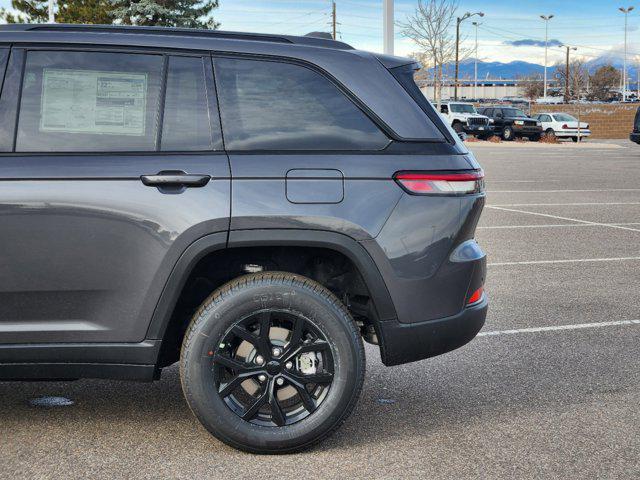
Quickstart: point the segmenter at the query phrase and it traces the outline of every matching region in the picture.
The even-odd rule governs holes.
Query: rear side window
[[[20,106],[16,147],[17,152],[41,152],[154,151],[156,147],[158,109],[162,78],[163,57],[158,55],[61,51],[31,51],[27,54]]]
[[[9,48],[0,48],[0,90],[1,90],[6,70],[7,63],[9,56],[10,51]]]
[[[169,58],[161,144],[161,149],[165,151],[191,151],[221,149],[222,143],[217,119],[213,119],[215,139],[212,135],[212,124],[209,113],[206,83],[206,68],[211,69],[211,61],[208,57],[203,64],[202,57],[181,57],[175,56]]]
[[[320,74],[304,66],[270,61],[221,58],[214,61],[226,149],[232,150],[380,150],[388,144],[388,138],[337,86]]]

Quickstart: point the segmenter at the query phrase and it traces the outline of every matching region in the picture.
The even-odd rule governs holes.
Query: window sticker
[[[40,124],[40,132],[55,132],[144,136],[145,132],[145,119],[147,92],[147,73],[122,73],[85,70],[53,69],[45,68],[43,74],[42,114]]]

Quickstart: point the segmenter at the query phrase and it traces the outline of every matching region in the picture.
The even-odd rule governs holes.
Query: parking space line
[[[640,256],[635,257],[621,257],[599,258],[570,259],[550,260],[524,261],[502,262],[487,263],[487,266],[500,266],[523,265],[552,264],[575,263],[603,262],[624,261],[635,261],[640,260]]]
[[[616,189],[586,189],[544,190],[492,190],[486,192],[488,193],[576,193],[599,192],[631,192],[640,191],[640,188],[618,188]]]
[[[604,225],[605,226],[617,226],[636,225],[640,225],[640,222],[630,222],[626,223],[622,222],[623,223],[603,223],[602,225],[589,223],[587,224],[580,223],[566,224],[541,224],[519,225],[511,225],[489,226],[481,226],[476,228],[476,230],[507,229],[532,228],[553,228],[576,227],[595,227]]]
[[[478,333],[477,337],[488,336],[511,335],[525,333],[535,333],[555,331],[561,331],[594,328],[600,328],[614,326],[627,326],[640,325],[640,320],[623,320],[619,321],[614,321],[589,323],[566,325],[562,325],[542,327],[537,327],[517,329],[491,331],[487,331]]]
[[[603,205],[607,206],[618,205],[640,205],[640,202],[575,202],[571,203],[528,203],[506,204],[491,204],[486,207],[511,207],[534,206],[596,206]]]
[[[497,210],[507,211],[551,218],[585,224],[596,226],[601,226],[609,228],[619,229],[623,230],[640,232],[640,229],[633,228],[624,226],[605,223],[587,221],[573,218],[541,213],[509,208],[506,208],[502,206],[492,205],[487,205],[486,208],[491,208]]]

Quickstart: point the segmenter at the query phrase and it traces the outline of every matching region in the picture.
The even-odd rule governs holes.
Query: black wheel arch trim
[[[251,229],[230,231],[227,239],[227,233],[219,233],[205,236],[191,244],[181,256],[169,276],[151,320],[147,334],[147,340],[162,339],[181,291],[194,266],[206,255],[218,250],[245,247],[274,246],[290,246],[327,248],[343,254],[355,264],[362,276],[371,296],[378,318],[373,321],[382,321],[396,318],[395,308],[385,283],[374,261],[362,245],[354,239],[346,235],[334,232],[314,230],[267,229]]]

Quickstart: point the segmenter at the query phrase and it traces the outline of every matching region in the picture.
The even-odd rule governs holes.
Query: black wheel
[[[513,129],[509,126],[505,126],[503,130],[502,136],[505,141],[509,141],[513,140],[514,136],[514,134]]]
[[[461,122],[454,122],[452,126],[455,132],[459,134],[463,132],[463,126]]]
[[[361,336],[348,311],[334,295],[318,283],[302,276],[278,272],[268,272],[240,277],[217,290],[204,302],[194,317],[183,342],[181,357],[181,377],[184,394],[191,409],[205,427],[217,438],[236,448],[255,453],[282,453],[298,451],[309,447],[327,437],[344,422],[354,407],[362,387],[365,365],[364,351]]]
[[[572,137],[571,138],[574,143],[577,143],[579,140],[580,139],[576,136]]]
[[[544,134],[546,137],[552,139],[556,137],[555,132],[552,128],[548,128],[545,132]]]

